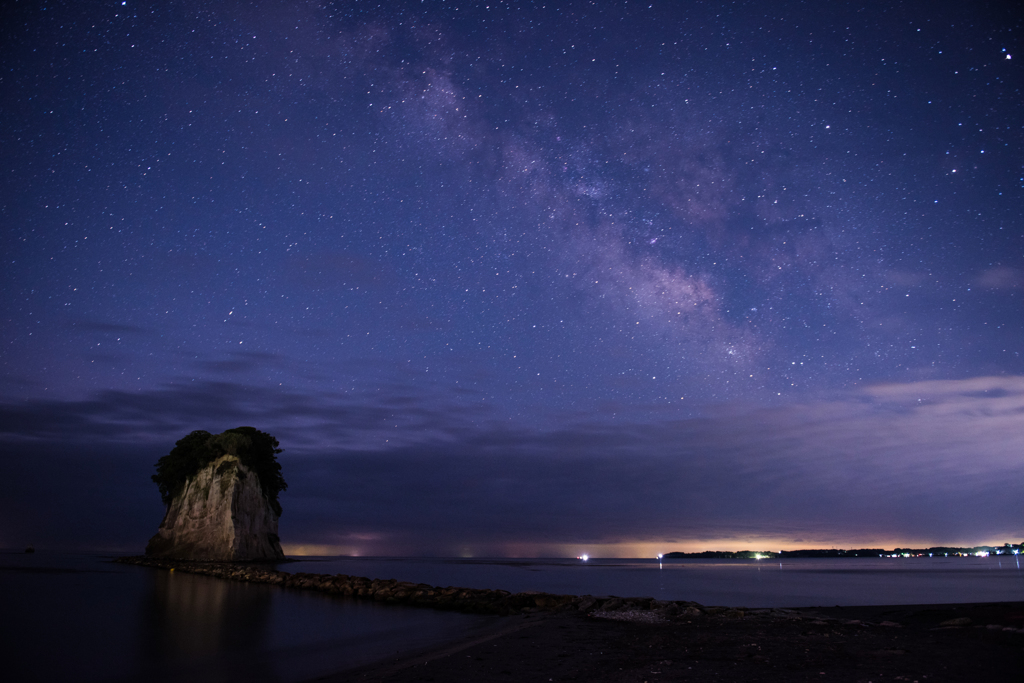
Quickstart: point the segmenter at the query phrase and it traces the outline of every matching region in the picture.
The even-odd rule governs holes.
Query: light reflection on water
[[[239,681],[290,683],[305,680],[449,641],[493,622],[495,618],[357,601],[311,592],[117,564],[95,556],[0,553],[0,642],[5,656],[4,672],[19,681],[188,681],[196,683],[227,683]],[[294,572],[294,564],[281,567]]]
[[[221,681],[228,680],[279,680],[270,657],[269,625],[273,610],[271,590],[266,586],[230,582],[177,572],[149,572],[150,590],[141,602],[136,666],[140,679],[161,680]]]
[[[704,604],[755,607],[798,607],[830,605],[931,604],[965,602],[1024,601],[1024,575],[1012,556],[985,557],[883,558],[805,558],[777,560],[715,560],[693,559],[672,560],[642,559],[590,559],[585,563],[577,560],[477,559],[313,558],[291,565],[297,571],[375,576],[441,585],[455,585],[476,588],[499,588],[510,591],[537,590],[555,593],[654,597],[663,600],[689,600]]]
[[[205,683],[301,681],[457,638],[495,619],[342,599],[317,593],[116,564],[95,556],[42,554],[0,553],[0,638],[5,656],[5,673],[13,670],[18,681],[191,681]],[[745,607],[1024,601],[1024,575],[1013,557],[984,558],[876,558],[772,560],[666,560],[659,566],[658,560],[574,560],[310,558],[280,567],[288,572],[340,573],[440,585],[577,594],[636,596]]]

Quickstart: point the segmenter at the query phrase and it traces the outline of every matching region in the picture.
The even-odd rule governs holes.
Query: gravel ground
[[[716,615],[657,618],[648,611],[584,614],[573,612],[505,617],[492,630],[440,649],[320,679],[321,683],[344,681],[385,681],[389,683],[487,681],[568,681],[650,683],[657,681],[839,681],[884,683],[890,681],[971,681],[1000,675],[1002,680],[1024,680],[1024,604],[1018,603],[964,605],[826,608],[790,610],[725,610]]]

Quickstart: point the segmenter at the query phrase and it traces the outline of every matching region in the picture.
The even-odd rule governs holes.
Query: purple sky
[[[797,3],[362,3],[148,3],[126,2],[10,3],[0,21],[3,292],[0,332],[1,545],[141,550],[163,514],[152,465],[189,431],[251,425],[278,436],[284,449],[281,536],[287,552],[462,555],[642,555],[679,550],[1003,543],[1024,539],[1024,116],[1020,45],[1024,24],[1013,3],[910,2],[879,9]]]

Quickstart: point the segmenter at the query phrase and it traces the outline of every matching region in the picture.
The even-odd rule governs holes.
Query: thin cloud
[[[982,271],[976,280],[976,284],[981,287],[999,290],[1011,290],[1024,288],[1024,270],[1003,266],[997,266]]]
[[[1019,439],[1024,430],[1024,377],[984,377],[873,386],[826,401],[764,409],[734,407],[701,417],[653,415],[611,422],[601,415],[566,417],[558,429],[492,421],[475,409],[436,404],[437,397],[405,388],[385,400],[361,405],[334,397],[275,394],[226,383],[168,389],[138,396],[106,391],[87,401],[7,404],[0,411],[3,434],[16,450],[44,446],[71,458],[86,450],[101,464],[106,443],[121,458],[133,441],[146,465],[133,468],[139,481],[120,492],[110,482],[97,484],[109,495],[135,500],[153,460],[189,430],[251,424],[277,434],[286,450],[281,456],[288,484],[281,535],[292,543],[321,545],[365,535],[360,551],[387,554],[400,551],[444,554],[465,543],[495,549],[527,544],[681,542],[697,539],[826,538],[873,543],[872,539],[912,539],[933,543],[973,542],[996,535],[1019,535],[1019,501],[1012,483],[1024,476]],[[52,511],[54,520],[88,506],[72,486]],[[31,488],[44,486],[37,473],[21,467],[20,505],[32,509]],[[113,517],[95,521],[98,529],[121,524]]]

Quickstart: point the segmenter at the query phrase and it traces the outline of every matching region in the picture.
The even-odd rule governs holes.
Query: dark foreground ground
[[[677,619],[660,623],[609,620],[574,612],[507,617],[489,631],[447,647],[320,679],[322,683],[349,681],[421,682],[532,681],[642,682],[679,681],[846,681],[850,682],[1024,680],[1024,602],[967,605],[828,608],[736,612]]]

